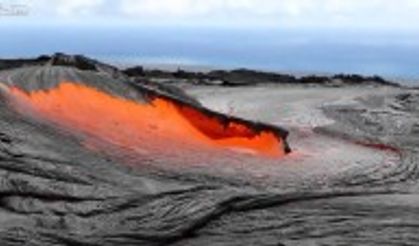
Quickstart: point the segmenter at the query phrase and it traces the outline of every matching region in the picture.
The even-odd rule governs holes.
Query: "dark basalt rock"
[[[198,84],[207,85],[222,85],[227,86],[248,85],[252,85],[264,83],[285,84],[300,84],[305,85],[309,84],[318,85],[329,85],[333,86],[350,85],[381,85],[398,87],[400,85],[394,82],[388,81],[378,76],[372,76],[350,75],[341,74],[329,76],[310,75],[299,77],[293,75],[268,72],[264,72],[245,69],[230,70],[216,70],[208,72],[191,72],[179,69],[173,72],[155,69],[149,70],[137,66],[122,71],[126,76],[145,79],[155,79],[184,80]]]
[[[324,84],[331,83],[331,79],[330,77],[322,76],[317,76],[311,75],[309,76],[305,76],[298,79],[298,82],[304,84]]]
[[[73,55],[75,56],[66,55],[61,53],[57,53],[51,57],[50,62],[49,60],[49,65],[56,66],[69,66],[77,68],[81,70],[89,70],[98,71],[96,67],[96,64],[90,60],[80,55]]]
[[[227,82],[227,84],[254,84],[271,82],[272,83],[294,83],[297,81],[295,77],[290,75],[278,74],[274,73],[262,72],[252,70],[244,69],[236,69],[238,70],[226,71],[219,70],[208,73],[208,77],[216,79],[223,80]]]
[[[121,71],[128,76],[132,77],[137,76],[135,77],[140,77],[145,76],[145,72],[143,67],[141,66],[137,66],[129,68]]]
[[[114,78],[123,78],[126,76],[118,70],[120,69],[115,67],[81,55],[68,55],[61,53],[56,53],[50,59],[47,64],[55,66],[67,66],[76,68],[82,70],[86,70],[100,72],[107,74]]]
[[[376,75],[374,76],[364,76],[353,74],[337,74],[332,77],[332,79],[341,80],[343,83],[348,84],[356,84],[369,83],[373,83],[382,85],[395,86],[399,86],[397,83],[391,82],[384,79],[383,78]]]
[[[43,65],[47,63],[51,58],[50,56],[42,55],[37,58],[27,59],[0,59],[0,70],[4,70],[9,69],[16,68],[24,66],[28,66]]]

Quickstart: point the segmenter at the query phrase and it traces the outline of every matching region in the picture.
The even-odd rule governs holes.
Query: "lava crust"
[[[77,245],[100,246],[129,245],[171,245],[175,246],[218,245],[416,245],[418,241],[419,160],[418,91],[375,83],[328,86],[289,85],[203,86],[189,84],[181,89],[127,77],[117,68],[82,57],[58,55],[32,60],[0,61],[8,70],[0,71],[0,245],[62,246]],[[262,75],[253,72],[250,82]]]

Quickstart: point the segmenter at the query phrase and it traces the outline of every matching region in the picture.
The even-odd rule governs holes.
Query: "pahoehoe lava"
[[[308,86],[304,83],[229,87],[180,84],[178,88],[171,85],[143,82],[116,68],[84,57],[59,55],[31,60],[3,61],[7,69],[0,72],[0,245],[277,245],[415,245],[418,240],[418,143],[419,93],[411,89],[373,83]],[[229,113],[232,104],[236,109]]]

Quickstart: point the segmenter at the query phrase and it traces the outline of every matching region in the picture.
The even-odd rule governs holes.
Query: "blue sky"
[[[389,32],[419,32],[419,0],[279,0],[118,0],[0,0],[0,6],[7,7],[14,4],[21,4],[27,6],[28,15],[16,17],[8,16],[0,16],[0,23],[4,25],[98,25],[110,26],[114,25],[157,26],[177,26],[243,28],[315,29],[336,29],[373,30]]]
[[[394,77],[406,77],[419,78],[419,0],[150,0],[0,0],[0,30],[2,34],[0,41],[0,57],[15,57],[36,56],[40,54],[50,54],[57,51],[74,54],[83,54],[101,59],[123,63],[192,64],[228,68],[243,67],[281,71],[376,74]]]

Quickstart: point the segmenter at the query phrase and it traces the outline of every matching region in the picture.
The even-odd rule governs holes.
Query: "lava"
[[[111,95],[83,84],[63,81],[56,87],[51,89],[26,92],[16,87],[10,87],[9,91],[21,105],[25,105],[35,112],[40,117],[64,127],[77,130],[92,136],[123,146],[129,147],[145,145],[160,146],[163,150],[168,147],[181,146],[186,144],[201,145],[218,148],[225,148],[246,150],[266,156],[277,157],[286,155],[284,143],[272,130],[257,131],[241,122],[235,121],[223,122],[215,117],[211,117],[188,105],[181,105],[170,99],[161,97],[155,97],[148,103],[142,103]]]
[[[400,149],[397,148],[393,146],[380,143],[371,143],[359,141],[356,141],[355,143],[360,145],[363,146],[376,149],[382,151],[388,151],[400,154],[401,153]]]

